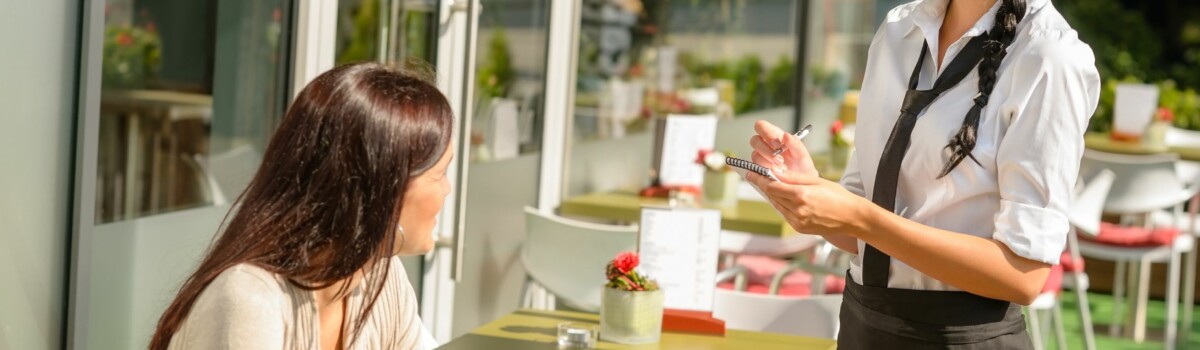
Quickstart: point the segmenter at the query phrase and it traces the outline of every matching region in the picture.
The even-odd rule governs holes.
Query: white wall
[[[79,2],[62,0],[23,1],[19,4],[5,0],[0,8],[0,45],[0,145],[0,349],[58,349],[62,346],[63,318],[65,307],[66,260],[71,212],[71,191],[74,106]]]

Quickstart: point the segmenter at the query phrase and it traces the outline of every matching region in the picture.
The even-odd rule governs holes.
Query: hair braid
[[[986,34],[988,38],[984,45],[985,54],[978,66],[979,86],[979,93],[974,99],[975,107],[966,115],[958,132],[946,147],[953,152],[938,178],[944,177],[965,159],[969,158],[978,164],[978,160],[971,154],[976,145],[977,131],[981,118],[982,110],[986,105],[997,80],[997,70],[1007,53],[1006,49],[1015,39],[1018,24],[1026,14],[1026,0],[1001,0],[1002,3],[997,11],[993,28]]]

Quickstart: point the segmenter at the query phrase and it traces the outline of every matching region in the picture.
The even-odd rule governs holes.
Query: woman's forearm
[[[1004,244],[995,240],[933,228],[893,214],[876,207],[865,210],[863,225],[856,235],[878,249],[933,278],[968,292],[987,297],[1027,305],[1033,301],[1042,289],[1050,269],[1048,264],[1017,256]]]
[[[857,243],[858,239],[852,236],[843,234],[831,234],[823,236],[824,239],[832,244],[836,247],[852,254],[858,254],[858,247]]]

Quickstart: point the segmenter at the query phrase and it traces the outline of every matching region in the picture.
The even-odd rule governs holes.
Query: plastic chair
[[[1104,201],[1103,207],[1105,212],[1122,215],[1124,223],[1139,222],[1148,227],[1150,223],[1150,214],[1158,210],[1178,205],[1195,194],[1197,189],[1186,187],[1179,179],[1175,166],[1178,156],[1174,154],[1146,155],[1133,156],[1086,150],[1081,163],[1081,174],[1095,173],[1102,169],[1111,170],[1114,175],[1113,183]],[[1168,245],[1135,247],[1107,244],[1089,240],[1080,240],[1078,244],[1082,255],[1116,262],[1117,267],[1114,281],[1114,313],[1121,314],[1127,263],[1136,263],[1139,269],[1133,333],[1134,340],[1139,342],[1145,339],[1145,316],[1149,285],[1149,268],[1151,263],[1167,263],[1169,272],[1167,290],[1168,305],[1165,336],[1168,349],[1174,349],[1177,333],[1177,324],[1180,260],[1181,253],[1192,249],[1193,241],[1190,235],[1179,235]],[[1117,321],[1109,327],[1110,335],[1116,336],[1120,329]],[[1128,217],[1137,217],[1141,220],[1127,220]],[[1081,227],[1081,232],[1089,229]]]
[[[1200,149],[1200,131],[1196,131],[1179,128],[1171,126],[1165,134],[1164,141],[1167,146],[1197,149]],[[1177,172],[1184,183],[1194,183],[1200,179],[1200,161],[1188,160],[1181,160],[1177,162]]]
[[[1095,339],[1087,293],[1090,284],[1090,280],[1084,269],[1078,238],[1080,234],[1094,237],[1099,234],[1104,204],[1116,175],[1108,169],[1102,169],[1085,181],[1080,180],[1068,214],[1068,220],[1072,226],[1067,238],[1067,249],[1060,263],[1062,272],[1061,287],[1073,289],[1076,293],[1086,350],[1095,350]],[[1065,341],[1062,326],[1061,306],[1056,292],[1053,306],[1056,318],[1056,333],[1059,348],[1063,350]]]
[[[786,297],[717,289],[714,296],[713,316],[726,322],[727,329],[787,334],[800,336],[835,339],[839,329],[839,316],[842,299],[841,295],[826,295],[802,297]]]
[[[1047,313],[1055,328],[1055,337],[1059,349],[1065,349],[1065,333],[1060,298],[1060,293],[1062,288],[1063,270],[1062,265],[1054,265],[1041,294],[1027,308],[1028,313],[1029,333],[1035,350],[1040,350],[1044,348],[1043,332],[1046,332],[1042,323]]]
[[[1195,293],[1195,280],[1198,249],[1194,249],[1184,254],[1184,288],[1182,300],[1185,307],[1182,314],[1182,324],[1186,326],[1192,324]],[[1195,211],[1191,211],[1186,215],[1180,212],[1157,211],[1152,219],[1156,225],[1168,225],[1178,227],[1189,233],[1195,238],[1200,237],[1200,222],[1196,221]],[[1172,147],[1200,148],[1200,131],[1188,130],[1172,126],[1167,131],[1165,137],[1165,143]],[[1193,184],[1200,182],[1200,162],[1189,160],[1180,160],[1177,164],[1177,171],[1182,181],[1186,183]],[[1200,203],[1194,196],[1188,208],[1196,208]],[[1180,338],[1181,342],[1187,338]]]
[[[540,286],[570,307],[585,311],[599,312],[606,265],[619,253],[637,249],[637,226],[623,226],[603,225],[572,220],[541,212],[526,206],[525,211],[527,236],[521,251],[521,261],[528,275],[523,296],[525,306],[533,302],[533,288]],[[548,308],[553,308],[551,302]]]

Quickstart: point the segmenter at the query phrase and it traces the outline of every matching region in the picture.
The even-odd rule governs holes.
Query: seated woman
[[[227,225],[159,321],[149,349],[421,349],[427,336],[417,312],[419,306],[398,255],[423,255],[433,249],[432,229],[450,187],[445,174],[453,154],[450,144],[453,119],[449,103],[432,83],[413,74],[373,63],[340,66],[316,78],[296,98],[267,146],[260,169],[229,215]]]

